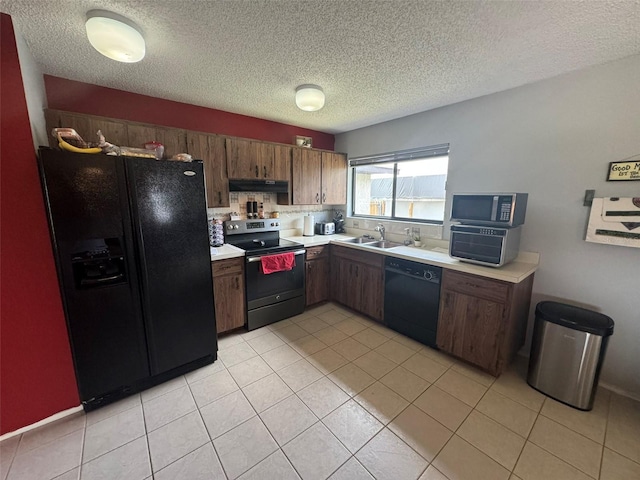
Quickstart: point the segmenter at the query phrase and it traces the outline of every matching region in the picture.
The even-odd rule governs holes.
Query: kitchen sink
[[[377,241],[374,243],[370,243],[367,245],[379,248],[386,249],[387,249],[396,247],[404,245],[402,243],[394,242],[386,240],[381,240],[383,241]]]
[[[377,241],[375,239],[362,237],[358,237],[349,240],[345,240],[345,242],[347,242],[357,244],[370,244]]]

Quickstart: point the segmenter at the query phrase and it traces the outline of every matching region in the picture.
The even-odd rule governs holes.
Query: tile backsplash
[[[345,219],[345,226],[347,232],[355,235],[372,234],[376,237],[380,235],[375,231],[375,227],[381,222],[385,227],[387,238],[391,240],[401,242],[406,239],[405,229],[410,227],[412,236],[418,234],[422,241],[429,240],[441,240],[443,237],[443,225],[438,225],[383,219],[383,220],[358,217],[350,217]]]
[[[345,206],[309,205],[277,205],[277,195],[272,193],[256,192],[230,192],[230,207],[208,208],[207,211],[210,218],[225,220],[230,220],[230,212],[237,212],[242,219],[247,219],[247,213],[246,205],[247,201],[256,201],[258,205],[263,204],[264,214],[265,218],[270,218],[274,212],[278,212],[281,225],[283,230],[302,230],[303,226],[303,217],[309,214],[314,215],[316,222],[321,221],[331,221],[335,214],[336,208],[345,213]]]
[[[303,224],[303,217],[309,214],[314,216],[316,222],[333,220],[336,209],[341,210],[344,216],[347,233],[357,235],[365,233],[377,235],[375,228],[378,223],[384,223],[389,240],[402,241],[406,238],[404,231],[407,227],[411,228],[413,233],[417,229],[423,241],[428,240],[438,240],[443,238],[443,226],[408,222],[359,218],[355,217],[346,218],[346,205],[329,206],[325,205],[277,205],[277,194],[261,192],[230,192],[230,207],[211,208],[207,209],[209,218],[224,220],[230,220],[230,212],[237,212],[242,219],[247,219],[247,212],[246,205],[247,201],[256,201],[258,205],[263,204],[265,218],[270,218],[274,212],[278,212],[282,230],[299,230],[298,234],[302,234]]]

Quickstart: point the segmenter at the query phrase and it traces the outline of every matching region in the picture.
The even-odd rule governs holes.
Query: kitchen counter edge
[[[301,243],[306,247],[334,244],[363,251],[366,251],[445,268],[461,272],[513,283],[519,283],[535,272],[538,267],[538,262],[521,261],[517,259],[499,268],[487,267],[459,261],[450,257],[448,253],[410,246],[401,246],[386,250],[366,245],[350,243],[347,241],[355,237],[351,235],[336,234],[334,235],[296,236],[283,237],[289,240]],[[538,258],[537,254],[520,255],[528,260]]]
[[[228,244],[223,245],[218,247],[210,247],[210,255],[211,261],[216,261],[226,259],[242,257],[245,255],[245,251],[232,245]],[[215,251],[216,253],[212,253]]]

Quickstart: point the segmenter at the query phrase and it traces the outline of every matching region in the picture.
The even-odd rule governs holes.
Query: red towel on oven
[[[292,270],[295,265],[295,257],[294,252],[288,252],[286,253],[263,256],[261,258],[261,262],[262,272],[265,274],[269,274],[282,271],[287,271]]]

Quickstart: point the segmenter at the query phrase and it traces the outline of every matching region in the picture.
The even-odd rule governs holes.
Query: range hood
[[[240,192],[260,192],[283,193],[288,193],[288,181],[264,180],[229,179],[229,190],[232,192],[242,191]]]

